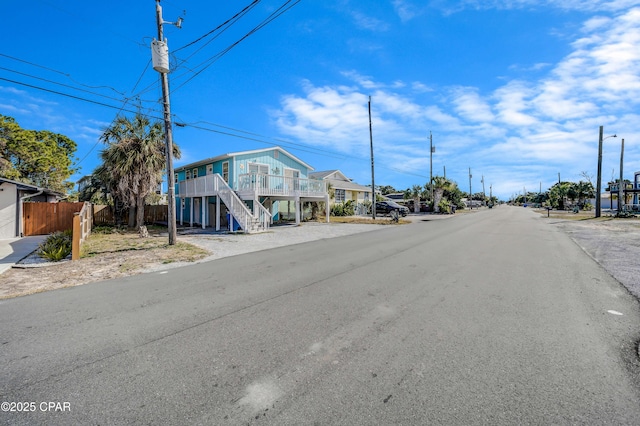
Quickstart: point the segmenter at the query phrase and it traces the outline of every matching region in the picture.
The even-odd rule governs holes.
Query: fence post
[[[80,213],[74,213],[73,221],[72,236],[72,260],[78,260],[80,257],[80,241],[82,234]]]

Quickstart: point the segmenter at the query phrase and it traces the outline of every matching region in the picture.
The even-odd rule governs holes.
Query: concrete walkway
[[[44,235],[42,236],[32,236],[20,238],[4,239],[0,239],[0,275],[10,268],[15,264],[36,250],[38,245],[48,236]]]

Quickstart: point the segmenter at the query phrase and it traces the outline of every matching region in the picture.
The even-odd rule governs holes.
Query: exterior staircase
[[[245,203],[222,178],[219,174],[215,174],[215,183],[218,195],[240,227],[246,233],[264,232],[268,229],[270,222],[270,215],[268,210],[258,202],[254,201],[254,205],[255,215]]]

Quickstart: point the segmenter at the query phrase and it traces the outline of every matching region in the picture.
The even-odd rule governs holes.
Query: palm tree
[[[590,182],[579,181],[576,185],[576,191],[578,198],[578,203],[580,207],[584,208],[586,203],[586,199],[593,197],[595,197],[595,189],[592,183]]]
[[[108,147],[101,152],[103,164],[98,170],[100,176],[107,177],[109,188],[113,195],[121,200],[130,210],[130,226],[132,225],[133,211],[137,207],[136,224],[141,236],[146,236],[146,228],[144,224],[144,200],[147,195],[156,189],[162,180],[162,174],[166,163],[164,137],[164,131],[160,122],[151,123],[148,118],[139,113],[132,119],[125,117],[117,117],[110,127],[106,128],[100,138]],[[174,158],[180,158],[180,150],[174,142],[173,149]]]
[[[404,200],[409,200],[409,199],[413,201],[413,207],[415,213],[420,213],[420,200],[423,194],[423,188],[419,185],[413,185],[412,188],[405,190],[404,195]]]
[[[440,176],[434,176],[432,180],[432,184],[434,189],[434,211],[439,213],[439,204],[442,199],[443,195],[445,191],[451,191],[454,187],[455,184],[450,180],[444,177]]]

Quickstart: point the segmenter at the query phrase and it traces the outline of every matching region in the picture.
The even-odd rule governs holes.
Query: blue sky
[[[618,137],[604,140],[603,182],[619,175],[620,139],[625,138],[625,179],[640,169],[640,0],[322,0],[264,0],[257,2],[235,24],[186,47],[251,4],[252,0],[222,2],[163,0],[164,21],[185,18],[182,29],[164,25],[172,58],[171,97],[175,139],[184,154],[175,166],[224,153],[280,145],[318,170],[339,169],[359,184],[371,183],[368,100],[371,95],[376,184],[402,189],[429,181],[429,132],[434,136],[433,175],[445,174],[468,192],[471,167],[473,192],[481,191],[483,175],[486,191],[505,199],[519,192],[545,190],[559,179],[577,181],[585,171],[595,182],[599,125],[605,127],[605,136],[617,133]],[[0,30],[0,113],[14,117],[23,128],[50,130],[65,134],[77,142],[80,171],[72,180],[91,173],[99,162],[99,135],[119,112],[130,115],[137,110],[161,118],[159,75],[150,67],[150,43],[156,34],[155,1],[114,1],[103,3],[69,0],[25,0],[5,5],[5,18]],[[227,49],[284,5],[286,12],[224,53]]]

